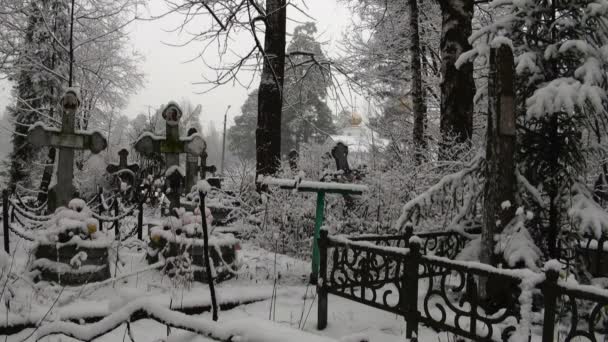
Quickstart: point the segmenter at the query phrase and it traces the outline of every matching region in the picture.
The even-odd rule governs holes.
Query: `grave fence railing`
[[[8,254],[10,250],[10,232],[16,235],[27,240],[34,240],[35,231],[41,228],[45,223],[51,219],[51,215],[45,215],[42,210],[32,210],[32,208],[24,205],[22,199],[17,196],[12,196],[8,190],[2,190],[2,220],[4,248]],[[114,230],[117,240],[125,241],[128,239],[137,235],[138,239],[142,241],[143,219],[143,204],[140,202],[128,208],[120,208],[118,201],[114,201],[110,211],[105,215],[103,211],[99,213],[93,212],[93,216],[98,220],[98,227],[101,231],[105,229]]]
[[[318,329],[324,329],[327,325],[329,307],[328,294],[341,297],[402,316],[406,322],[406,334],[408,338],[416,337],[420,324],[440,332],[446,332],[476,341],[506,341],[515,336],[517,341],[529,341],[533,335],[542,336],[542,342],[565,341],[604,341],[608,336],[608,290],[582,285],[571,285],[558,279],[560,274],[556,267],[549,267],[546,271],[536,273],[529,270],[515,270],[501,269],[478,263],[452,260],[466,242],[467,236],[457,232],[445,232],[419,235],[417,239],[406,238],[411,232],[400,237],[369,236],[357,237],[330,236],[323,230],[319,241],[321,258],[320,269],[320,278],[317,285],[318,297]],[[497,300],[484,300],[483,289],[501,290]]]

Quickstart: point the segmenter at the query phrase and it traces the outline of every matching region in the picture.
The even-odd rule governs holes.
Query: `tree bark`
[[[514,64],[513,55],[509,47],[503,45],[498,48],[492,48],[490,54],[490,74],[488,80],[488,95],[489,99],[487,129],[486,158],[483,211],[483,225],[480,255],[480,261],[487,264],[496,265],[499,259],[495,257],[494,249],[495,243],[494,236],[502,231],[515,215],[515,201],[516,183],[514,155],[516,148],[516,124],[514,81]],[[482,281],[481,294],[489,294],[488,289]],[[508,200],[511,206],[505,207],[501,204]]]
[[[280,165],[281,137],[281,125],[286,40],[286,0],[266,0],[266,15],[265,20],[266,26],[264,48],[264,62],[258,94],[258,117],[256,133],[256,175],[270,175],[278,171]]]
[[[441,91],[441,107],[440,130],[443,138],[448,141],[450,136],[455,136],[455,142],[462,143],[467,141],[472,137],[473,127],[473,118],[475,87],[473,76],[473,62],[467,62],[457,69],[455,63],[460,54],[473,48],[467,39],[472,34],[473,0],[441,0],[440,4],[442,13],[442,32],[440,45],[442,61],[441,70],[442,80],[440,85]],[[446,151],[450,146],[442,144],[441,158],[447,158]]]
[[[411,92],[413,107],[414,120],[413,131],[413,139],[415,151],[415,160],[418,165],[423,160],[426,143],[424,135],[426,116],[426,110],[422,80],[421,55],[419,32],[419,13],[417,0],[409,0],[409,22],[411,38],[410,54],[411,58],[412,87]]]

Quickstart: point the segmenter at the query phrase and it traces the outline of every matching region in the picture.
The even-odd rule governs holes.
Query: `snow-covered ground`
[[[323,331],[316,331],[317,311],[315,287],[307,285],[310,269],[309,262],[266,251],[249,243],[243,243],[239,255],[242,267],[234,278],[220,284],[217,288],[219,303],[242,302],[251,302],[220,313],[219,322],[240,322],[250,318],[258,320],[269,320],[284,327],[338,339],[349,336],[363,334],[373,341],[403,341],[405,334],[405,323],[402,317],[330,295],[329,300],[329,327]],[[10,267],[14,273],[22,275],[19,279],[9,282],[13,297],[0,310],[3,326],[44,320],[43,327],[55,321],[96,316],[107,316],[133,303],[150,303],[168,308],[190,307],[210,304],[208,285],[199,283],[183,284],[167,277],[146,262],[144,250],[126,243],[119,248],[120,259],[124,265],[112,265],[112,274],[118,280],[78,287],[65,287],[43,283],[34,284],[28,280],[27,267],[33,243],[18,238],[11,234],[11,248],[14,252]],[[143,319],[132,324],[132,334],[137,341],[152,341],[160,338],[170,341],[206,341],[210,339],[182,330],[172,328],[167,340],[167,327],[153,320]],[[40,330],[26,329],[19,333],[8,336],[7,341],[34,341]],[[114,341],[125,338],[126,325],[123,324],[97,340],[102,341]],[[44,337],[42,341],[69,341],[73,339],[60,335]],[[200,315],[203,320],[212,321],[209,312]]]

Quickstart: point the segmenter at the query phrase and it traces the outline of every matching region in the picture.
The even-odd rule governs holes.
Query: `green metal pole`
[[[312,270],[310,280],[311,284],[317,284],[318,275],[320,260],[320,254],[319,249],[318,240],[320,236],[320,230],[324,220],[324,212],[325,192],[321,191],[317,193],[316,212],[313,245]]]

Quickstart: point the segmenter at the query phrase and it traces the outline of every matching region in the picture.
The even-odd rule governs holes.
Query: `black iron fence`
[[[604,341],[608,332],[608,291],[591,286],[571,285],[558,281],[559,271],[553,268],[543,273],[535,273],[529,270],[513,270],[499,269],[483,264],[452,260],[465,244],[468,236],[457,232],[422,234],[417,238],[393,237],[368,236],[353,238],[330,236],[323,230],[319,242],[321,254],[320,277],[317,288],[318,294],[318,328],[323,330],[327,326],[328,293],[403,316],[407,327],[406,332],[408,339],[416,335],[420,323],[437,331],[444,331],[476,341],[505,341],[517,334],[518,340],[527,341],[533,335],[541,335],[543,342],[564,341]],[[497,286],[500,290],[500,296],[491,300],[482,292],[490,288],[496,291]]]
[[[8,190],[2,190],[2,219],[4,248],[7,253],[10,253],[10,232],[16,235],[27,240],[33,240],[37,230],[41,228],[45,223],[51,219],[51,215],[45,215],[46,207],[35,208],[28,205],[17,195],[11,196]],[[143,202],[136,203],[136,205],[129,208],[120,207],[118,200],[114,200],[110,205],[108,210],[96,208],[98,212],[93,211],[93,216],[98,220],[98,227],[101,231],[105,229],[114,230],[116,239],[124,241],[136,235],[141,241],[143,226]]]

